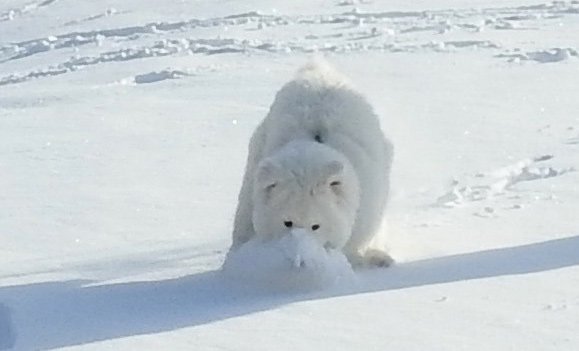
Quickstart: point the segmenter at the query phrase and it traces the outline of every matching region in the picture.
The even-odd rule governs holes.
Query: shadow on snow
[[[49,282],[0,288],[0,301],[10,304],[12,318],[6,307],[0,309],[0,337],[4,333],[16,342],[16,349],[50,349],[136,335],[156,333],[201,325],[258,312],[295,302],[399,289],[501,276],[532,273],[579,265],[579,236],[519,246],[427,259],[401,264],[386,270],[361,271],[359,284],[345,288],[306,294],[274,293],[258,292],[240,288],[225,280],[218,270],[162,281],[139,282],[105,285],[86,285],[92,282],[82,281]],[[0,341],[0,349],[9,348],[12,343],[4,345]]]

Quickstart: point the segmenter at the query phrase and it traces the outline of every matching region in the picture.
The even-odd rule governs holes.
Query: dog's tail
[[[295,79],[299,81],[306,81],[310,86],[329,87],[342,87],[350,85],[348,79],[334,68],[324,57],[318,55],[313,57],[301,68],[300,68],[296,74]]]

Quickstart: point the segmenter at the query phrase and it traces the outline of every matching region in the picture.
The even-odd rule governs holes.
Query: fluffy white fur
[[[287,144],[271,156],[266,158],[260,162],[255,174],[253,189],[253,210],[252,219],[255,235],[263,239],[284,236],[288,231],[307,230],[319,241],[320,246],[342,249],[351,235],[359,203],[359,188],[357,176],[351,164],[342,154],[323,144],[313,141],[296,140]]]
[[[326,245],[342,250],[351,262],[357,264],[370,262],[385,266],[392,261],[381,247],[368,247],[382,231],[381,226],[389,191],[389,177],[393,153],[393,146],[384,136],[377,117],[369,103],[347,83],[345,79],[325,62],[318,60],[305,65],[292,81],[288,82],[277,94],[268,114],[253,134],[250,142],[247,163],[234,224],[232,251],[254,237],[268,238],[283,235],[296,227],[308,230]],[[288,221],[292,222],[292,229],[285,226]],[[313,230],[312,225],[319,225],[319,229]]]

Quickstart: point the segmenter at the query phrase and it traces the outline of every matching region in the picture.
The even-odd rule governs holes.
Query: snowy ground
[[[579,350],[579,56],[579,1],[478,0],[388,1],[295,1],[169,0],[150,2],[134,0],[4,0],[0,2],[0,349],[29,350],[66,349],[107,350]],[[270,293],[237,288],[218,273],[229,243],[232,221],[250,134],[266,113],[276,91],[311,54],[322,51],[374,104],[396,148],[390,211],[390,246],[399,263],[390,269],[358,272],[355,283],[312,293]]]

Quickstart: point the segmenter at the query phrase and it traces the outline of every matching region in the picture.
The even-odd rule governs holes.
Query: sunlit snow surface
[[[320,350],[408,351],[501,350],[559,351],[579,350],[579,98],[579,1],[527,0],[344,1],[340,0],[244,1],[214,0],[1,0],[0,5],[0,349],[9,350]],[[277,92],[314,53],[325,55],[373,105],[383,128],[395,145],[386,243],[398,263],[387,269],[356,270],[353,275],[342,255],[318,247],[307,238],[248,244],[228,257],[232,223],[252,132],[267,113]]]

